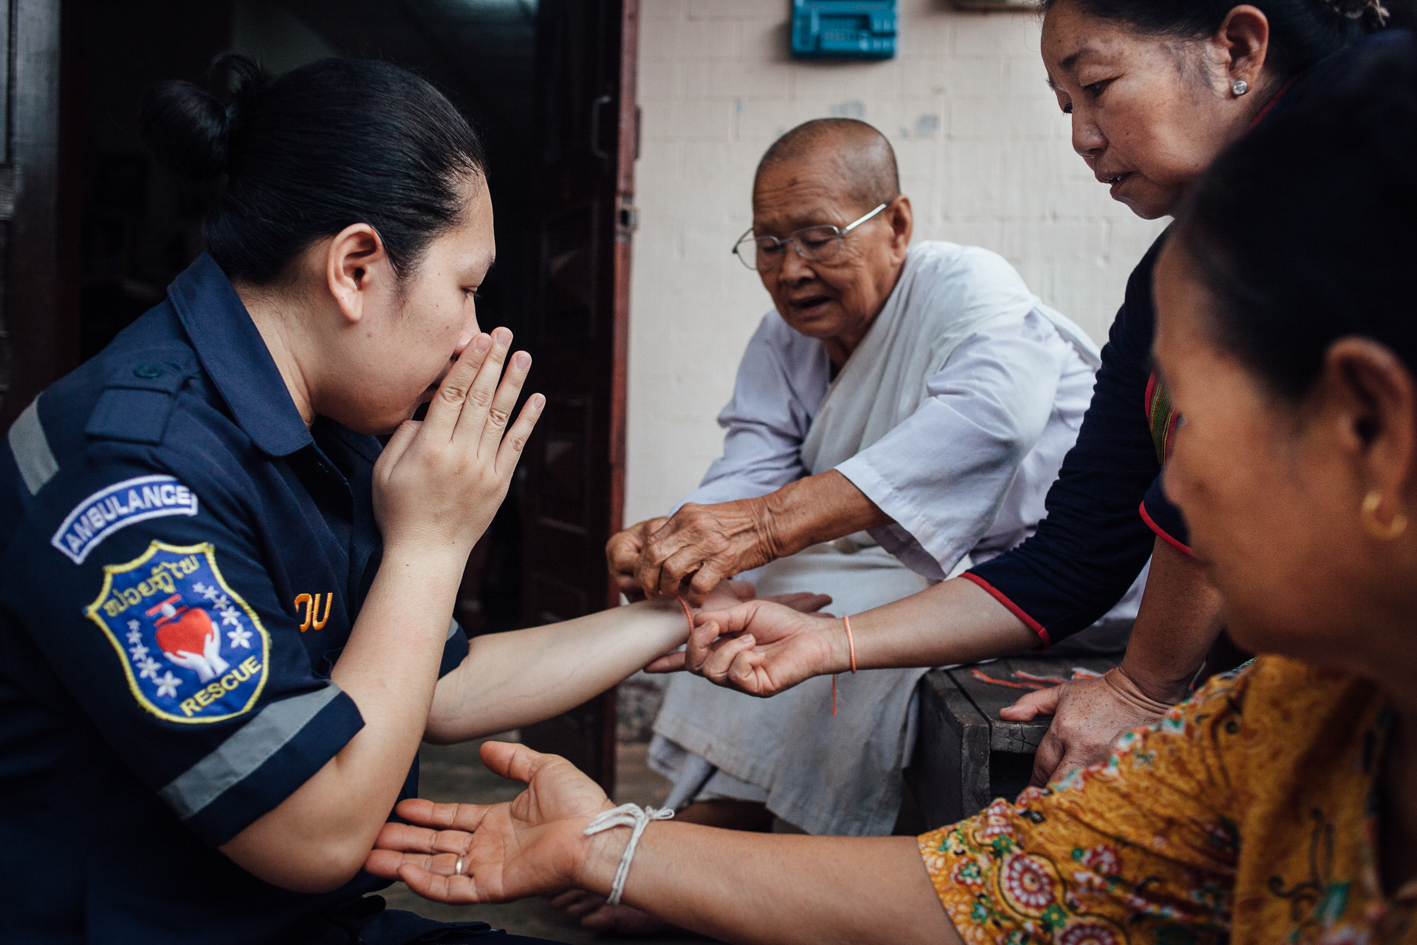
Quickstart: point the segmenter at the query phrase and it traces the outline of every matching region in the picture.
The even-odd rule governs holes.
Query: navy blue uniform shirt
[[[340,751],[363,726],[359,708],[329,677],[379,565],[381,544],[371,502],[372,470],[381,444],[323,419],[307,430],[258,331],[220,267],[204,255],[170,287],[168,300],[147,313],[95,358],[42,393],[10,428],[0,461],[0,782],[0,942],[134,942],[165,943],[348,942],[356,927],[365,941],[405,942],[438,925],[405,913],[378,913],[381,900],[359,897],[388,883],[362,873],[342,890],[318,897],[277,889],[246,873],[216,849],[284,800]],[[469,649],[453,623],[440,672],[457,667]],[[416,792],[416,764],[405,784],[404,797]]]

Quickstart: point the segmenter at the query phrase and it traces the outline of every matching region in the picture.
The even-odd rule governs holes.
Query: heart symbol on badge
[[[177,665],[197,672],[199,682],[207,682],[229,669],[229,665],[221,656],[221,641],[206,611],[200,608],[190,608],[178,619],[170,622],[158,629],[156,639],[169,661]]]
[[[193,608],[188,610],[177,620],[170,622],[158,629],[156,636],[159,646],[170,656],[182,651],[193,654],[202,654],[208,637],[212,632],[212,623],[206,611],[200,608]]]

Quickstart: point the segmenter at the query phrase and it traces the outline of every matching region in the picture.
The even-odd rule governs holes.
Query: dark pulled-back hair
[[[1299,400],[1318,380],[1327,350],[1339,338],[1358,335],[1382,342],[1417,372],[1417,305],[1413,302],[1412,277],[1417,265],[1417,38],[1402,32],[1377,45],[1335,93],[1271,118],[1223,154],[1202,177],[1179,211],[1176,238],[1219,305],[1212,329],[1216,343],[1237,356],[1280,396]]]
[[[1267,67],[1282,81],[1299,74],[1344,46],[1384,26],[1388,15],[1379,0],[1246,0],[1247,4],[1261,10],[1269,21],[1270,31]],[[1090,15],[1123,25],[1143,34],[1196,40],[1214,35],[1237,4],[1236,0],[1042,0],[1044,12],[1062,3],[1073,3]]]
[[[464,212],[463,183],[485,175],[485,155],[478,136],[452,104],[426,81],[395,65],[374,60],[328,59],[311,63],[270,81],[248,57],[227,53],[214,60],[212,74],[235,74],[235,90],[220,98],[186,81],[162,81],[145,95],[140,114],[143,137],[157,159],[176,174],[197,183],[226,174],[225,187],[203,222],[207,249],[230,278],[264,286],[280,279],[289,262],[316,240],[363,221],[376,229],[399,276],[414,267],[431,240],[457,223]]]

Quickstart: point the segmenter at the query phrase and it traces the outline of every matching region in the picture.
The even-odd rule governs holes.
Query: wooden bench
[[[1120,657],[1079,656],[1075,657],[1017,657],[971,667],[932,671],[920,682],[920,709],[917,739],[911,765],[905,772],[904,798],[897,833],[921,833],[975,814],[996,797],[1014,798],[1030,781],[1034,754],[1051,722],[1051,716],[1023,723],[1002,720],[998,712],[1029,690],[980,681],[970,672],[973,668],[993,678],[1019,682],[1013,671],[1020,670],[1036,675],[1070,678],[1075,667],[1102,673],[1118,664]]]

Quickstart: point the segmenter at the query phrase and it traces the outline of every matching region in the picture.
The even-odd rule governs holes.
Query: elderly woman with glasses
[[[618,585],[630,596],[684,596],[694,603],[721,579],[757,569],[760,591],[819,590],[832,594],[839,612],[850,613],[896,600],[1016,544],[1038,524],[1046,491],[1074,439],[1093,386],[1098,353],[1076,325],[1042,305],[1003,258],[981,249],[940,242],[911,243],[912,205],[899,191],[895,158],[885,137],[864,122],[837,119],[808,122],[781,138],[761,160],[753,192],[753,226],[733,250],[762,280],[774,303],[744,353],[733,398],[718,419],[727,431],[724,454],[673,516],[639,523],[611,539],[607,554]],[[677,781],[671,805],[696,801],[681,814],[691,820],[750,829],[768,828],[773,815],[810,833],[885,834],[897,820],[915,684],[925,670],[870,672],[842,680],[835,718],[831,681],[821,678],[770,701],[757,700],[687,675],[674,680],[657,723],[651,763]],[[1095,633],[1117,647],[1130,622],[1125,616]],[[625,927],[626,915],[592,912],[591,925]],[[573,911],[598,910],[598,902],[576,902]]]

